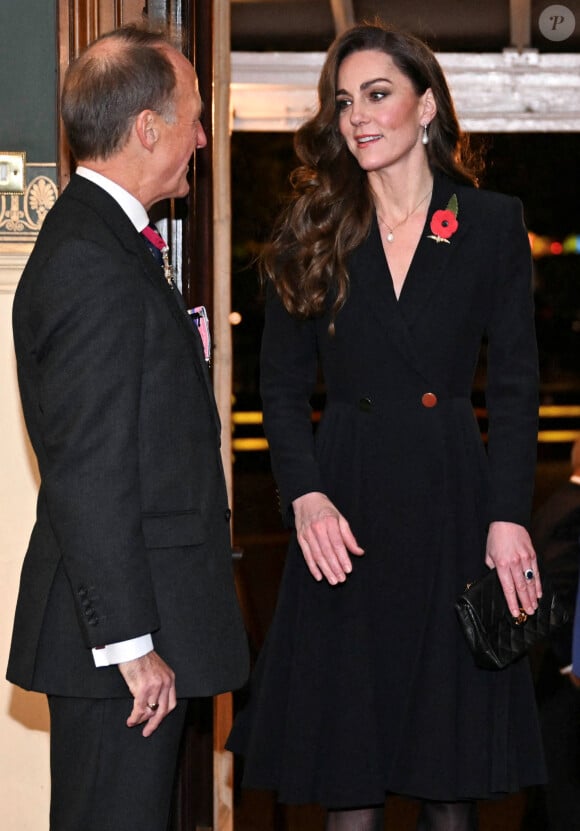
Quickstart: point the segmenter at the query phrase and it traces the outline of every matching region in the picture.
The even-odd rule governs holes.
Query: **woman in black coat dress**
[[[476,668],[459,629],[453,602],[468,581],[496,567],[511,610],[533,613],[542,589],[528,532],[537,439],[537,361],[533,317],[530,248],[518,200],[476,189],[446,82],[433,53],[414,37],[365,24],[349,30],[331,46],[320,80],[318,113],[297,132],[296,149],[302,164],[293,174],[294,195],[277,228],[264,262],[269,282],[261,381],[265,424],[284,517],[295,526],[273,623],[255,672],[248,706],[239,715],[227,746],[245,756],[244,785],[276,790],[282,803],[316,802],[328,808],[327,829],[382,829],[384,798],[390,791],[422,800],[418,828],[463,831],[477,827],[475,801],[505,794],[543,780],[544,768],[532,687],[527,660],[498,673]],[[469,399],[482,339],[487,339],[489,444],[485,450]],[[328,395],[322,422],[313,436],[309,402],[320,368]]]

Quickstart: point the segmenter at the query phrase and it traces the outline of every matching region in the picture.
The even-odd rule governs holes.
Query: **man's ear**
[[[158,114],[150,110],[144,110],[137,115],[134,124],[134,130],[142,146],[148,151],[152,151],[159,138],[159,132],[157,122]]]

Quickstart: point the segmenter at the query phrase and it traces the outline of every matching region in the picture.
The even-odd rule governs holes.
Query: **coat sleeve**
[[[262,340],[260,384],[264,418],[264,428],[269,444],[273,472],[279,491],[281,512],[284,521],[291,525],[293,514],[291,504],[295,498],[309,492],[322,490],[321,476],[315,453],[310,401],[316,382],[318,364],[316,326],[314,320],[298,320],[288,314],[273,287],[269,284],[266,305],[265,326]]]
[[[502,228],[497,241],[498,261],[488,332],[488,379],[486,397],[489,416],[488,450],[490,481],[489,521],[502,520],[529,526],[532,502],[537,451],[538,411],[538,362],[534,320],[531,249],[523,220],[521,203],[516,199],[509,199]]]
[[[86,643],[91,647],[124,640],[155,631],[159,624],[149,564],[141,527],[141,490],[138,447],[140,400],[144,353],[145,315],[131,272],[131,258],[117,260],[101,246],[84,241],[64,242],[41,268],[30,297],[27,325],[27,346],[34,354],[33,365],[38,376],[33,386],[39,398],[28,407],[38,419],[36,449],[39,460],[42,494],[75,600]],[[87,608],[95,611],[87,620]]]

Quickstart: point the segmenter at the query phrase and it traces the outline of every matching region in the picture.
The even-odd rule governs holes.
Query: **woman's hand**
[[[358,544],[347,521],[325,495],[319,492],[310,492],[294,500],[293,504],[298,541],[300,545],[307,565],[313,577],[320,582],[324,577],[332,586],[345,581],[347,574],[353,571],[349,553],[359,556],[365,552]]]
[[[533,614],[538,606],[538,599],[543,594],[536,555],[529,534],[523,526],[509,522],[496,521],[491,523],[488,532],[486,552],[486,564],[491,568],[496,568],[510,612],[516,618],[520,613],[520,606],[528,614]]]

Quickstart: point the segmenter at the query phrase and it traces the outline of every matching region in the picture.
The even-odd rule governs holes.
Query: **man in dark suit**
[[[148,224],[147,211],[159,200],[188,194],[187,172],[191,155],[206,144],[196,75],[190,63],[161,36],[128,27],[101,37],[67,70],[61,110],[70,146],[80,166],[46,219],[16,293],[13,318],[20,391],[27,428],[38,460],[41,480],[36,521],[23,567],[7,676],[16,685],[47,693],[51,717],[51,831],[166,831],[176,761],[188,698],[215,694],[243,685],[247,674],[247,646],[232,575],[228,503],[220,455],[219,424],[203,342],[166,267],[158,262],[141,232]],[[153,252],[164,244],[154,235]]]

